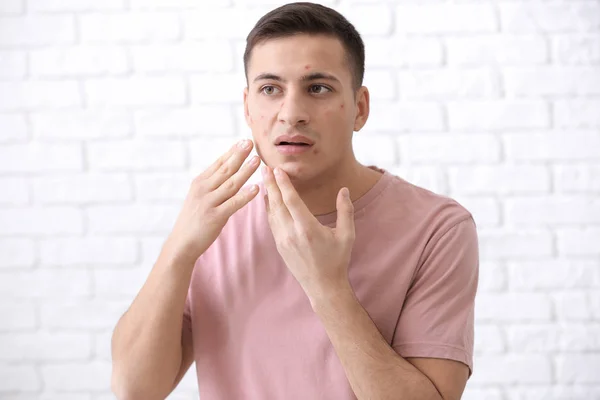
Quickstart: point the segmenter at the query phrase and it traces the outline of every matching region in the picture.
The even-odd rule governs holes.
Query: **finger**
[[[269,211],[271,216],[276,218],[276,220],[284,224],[293,222],[292,218],[282,198],[281,194],[274,177],[272,169],[265,165],[262,170],[265,188],[267,192],[269,204]]]
[[[222,213],[228,217],[232,215],[252,200],[259,192],[257,185],[252,185],[242,188],[238,193],[231,197],[222,204],[216,208],[217,211]]]
[[[246,163],[232,176],[224,182],[216,189],[207,195],[209,201],[211,205],[216,206],[220,205],[236,194],[260,166],[260,159],[258,156],[254,156]]]
[[[279,168],[275,168],[274,175],[284,203],[293,219],[298,222],[309,223],[314,217],[297,192],[287,174]]]
[[[248,156],[252,150],[253,144],[251,140],[246,139],[246,140],[239,142],[235,145],[224,155],[211,166],[207,172],[206,178],[208,183],[208,190],[214,190],[238,171],[244,161]]]
[[[354,207],[349,195],[349,192],[347,188],[342,188],[339,192],[336,201],[337,217],[335,234],[341,239],[348,240],[353,240],[355,236],[354,211]]]

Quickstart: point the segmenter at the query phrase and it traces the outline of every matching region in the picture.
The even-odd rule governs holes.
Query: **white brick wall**
[[[259,17],[282,0],[0,0],[0,400],[113,400],[109,390],[111,329],[143,282],[177,214],[190,180],[235,140],[249,135],[242,114],[244,37]],[[457,199],[474,213],[480,231],[481,269],[476,315],[475,371],[463,398],[470,400],[600,400],[600,2],[596,0],[526,2],[508,0],[443,2],[410,0],[323,0],[345,14],[363,34],[367,52],[365,82],[373,94],[370,122],[355,138],[356,155],[363,163],[378,164],[415,183]],[[193,369],[169,399],[197,399]]]

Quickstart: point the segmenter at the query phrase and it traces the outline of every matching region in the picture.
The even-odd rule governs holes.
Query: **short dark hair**
[[[244,54],[244,72],[248,80],[248,66],[253,48],[258,44],[267,40],[292,36],[297,34],[320,35],[330,36],[340,40],[346,52],[346,57],[353,79],[354,91],[362,86],[364,75],[365,50],[363,40],[353,25],[340,13],[323,5],[307,2],[297,2],[284,5],[273,10],[261,17],[246,38],[246,48]]]

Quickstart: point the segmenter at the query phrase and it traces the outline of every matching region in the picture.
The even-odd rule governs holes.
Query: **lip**
[[[285,155],[295,155],[307,152],[308,151],[314,146],[311,145],[277,145],[276,148],[279,153]]]
[[[279,143],[284,142],[290,142],[305,143],[311,146],[314,144],[314,141],[304,136],[300,135],[282,135],[278,137],[277,137],[274,143],[277,146]]]

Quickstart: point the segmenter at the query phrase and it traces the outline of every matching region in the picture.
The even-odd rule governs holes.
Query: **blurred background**
[[[246,35],[261,15],[284,2],[269,0],[0,0],[0,400],[113,400],[110,390],[110,336],[115,323],[142,285],[176,217],[190,181],[238,139],[251,136],[243,118],[242,91],[245,85],[242,60]],[[375,164],[428,189],[455,198],[473,212],[479,229],[481,265],[476,314],[476,353],[474,374],[468,383],[464,399],[519,400],[600,399],[600,0],[472,0],[438,1],[337,0],[321,2],[340,11],[358,28],[366,43],[366,83],[372,94],[372,113],[365,129],[355,135],[355,153],[363,164]],[[169,399],[198,399],[194,367]]]

